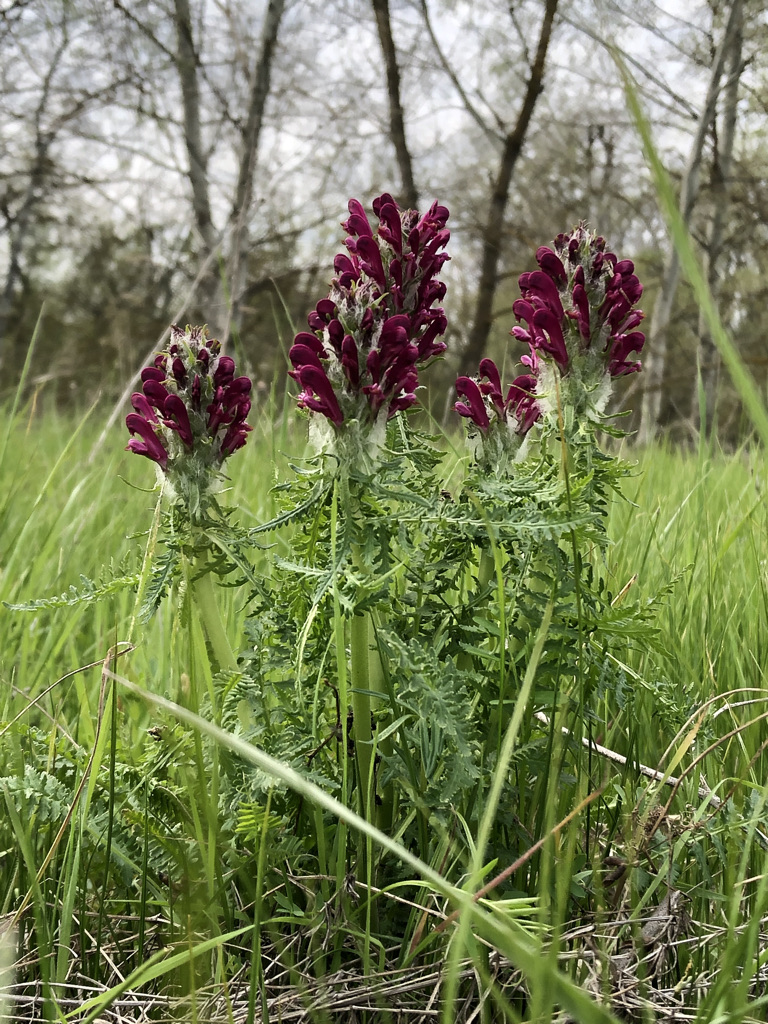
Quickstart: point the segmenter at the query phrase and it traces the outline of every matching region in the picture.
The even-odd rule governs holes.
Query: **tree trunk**
[[[230,291],[230,305],[222,340],[226,341],[232,328],[239,329],[241,318],[241,303],[246,284],[248,244],[248,217],[252,201],[259,143],[267,100],[269,96],[273,61],[280,25],[285,9],[285,0],[269,0],[262,30],[260,50],[252,76],[247,119],[243,134],[236,191],[230,216],[231,234],[227,264],[227,284]]]
[[[56,129],[49,126],[46,130],[44,124],[55,77],[62,57],[69,44],[69,38],[66,19],[62,23],[62,37],[52,56],[50,63],[43,78],[40,98],[34,110],[35,135],[33,160],[29,172],[29,180],[19,207],[14,216],[6,209],[9,240],[8,268],[4,285],[0,297],[0,369],[3,365],[6,344],[10,335],[10,321],[17,283],[23,280],[22,258],[25,245],[32,228],[35,209],[41,205],[45,194],[44,186],[49,173],[50,151],[56,137]],[[59,124],[63,124],[63,118],[59,117]]]
[[[713,214],[705,260],[708,284],[714,297],[718,292],[719,265],[729,200],[729,178],[731,171],[736,125],[740,77],[743,70],[742,56],[743,42],[743,19],[742,0],[735,0],[738,21],[727,59],[722,130],[714,158],[711,179]],[[700,410],[698,380],[693,389],[691,411],[692,421],[705,431],[714,423],[715,404],[719,381],[720,358],[703,314],[700,313],[698,361],[701,377],[704,402],[705,417],[700,423]]]
[[[654,306],[648,339],[644,350],[645,358],[644,366],[645,380],[641,411],[641,422],[637,438],[637,444],[648,444],[654,439],[659,427],[669,328],[680,272],[678,254],[673,246],[664,268],[660,289]],[[730,50],[739,20],[741,0],[733,0],[722,39],[714,58],[705,102],[700,114],[686,168],[682,178],[679,208],[685,226],[689,225],[699,188],[700,170],[705,139],[714,118],[726,54]]]
[[[32,223],[35,207],[39,205],[44,192],[45,172],[47,161],[49,141],[38,136],[36,143],[35,159],[30,172],[29,182],[23,200],[9,228],[8,268],[4,285],[0,297],[0,369],[3,365],[6,345],[11,337],[11,315],[13,311],[17,284],[23,279],[22,262],[22,254]]]
[[[215,249],[219,242],[212,218],[209,193],[208,160],[202,143],[200,90],[198,77],[199,59],[194,43],[189,0],[174,0],[177,41],[176,66],[182,90],[184,136],[189,162],[188,178],[190,182],[195,223],[203,245],[203,258],[208,257]],[[213,317],[214,312],[211,308],[217,289],[217,275],[215,265],[202,279],[199,290],[199,301],[206,317]]]
[[[406,139],[400,92],[400,75],[390,22],[389,0],[372,0],[382,52],[385,61],[389,110],[390,134],[395,149],[400,176],[402,193],[401,198],[410,209],[418,208],[418,195],[415,185],[411,158]]]
[[[498,281],[498,267],[501,254],[504,229],[504,219],[512,176],[523,145],[537,99],[542,90],[545,62],[558,0],[547,0],[535,56],[518,120],[512,132],[505,136],[500,165],[496,176],[483,235],[482,262],[473,322],[467,345],[462,358],[463,372],[474,373],[485,351],[493,319],[493,304]]]

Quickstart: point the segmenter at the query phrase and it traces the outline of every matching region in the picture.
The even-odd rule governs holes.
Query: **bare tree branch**
[[[129,21],[168,59],[176,66],[177,57],[158,37],[153,30],[126,7],[122,0],[112,0],[113,6]],[[203,66],[198,64],[198,70],[211,92],[218,102],[221,112],[226,120],[240,131],[242,125],[231,113],[226,96],[206,72]]]
[[[33,113],[34,133],[34,155],[28,171],[27,186],[15,216],[5,215],[10,237],[7,274],[0,298],[0,366],[16,287],[23,278],[22,254],[30,227],[34,209],[41,203],[44,192],[44,184],[49,164],[49,151],[58,131],[54,126],[43,127],[43,120],[49,104],[53,82],[64,53],[70,43],[66,20],[63,15],[61,25],[61,38],[52,55],[42,82],[40,97]]]
[[[509,0],[508,5],[508,12],[512,23],[516,31],[526,65],[530,70],[531,62],[526,36],[518,19],[514,0]]]
[[[233,226],[228,264],[228,272],[232,302],[223,335],[226,341],[232,323],[239,325],[239,304],[244,285],[247,251],[247,218],[251,206],[258,149],[263,123],[266,104],[269,95],[273,61],[280,25],[285,9],[285,0],[269,0],[262,30],[260,49],[252,76],[247,119],[243,135],[237,182],[230,220]]]
[[[162,53],[175,65],[178,56],[168,49],[155,33],[119,0],[112,0],[114,8],[118,11],[129,21]]]
[[[603,46],[617,51],[625,62],[639,71],[646,78],[674,100],[679,109],[683,110],[690,118],[694,119],[698,117],[698,110],[683,96],[674,90],[670,86],[651,71],[647,62],[642,62],[626,51],[618,47],[612,42],[607,41],[604,36],[589,27],[587,23],[577,21],[570,18],[566,15],[561,15],[561,21]]]
[[[435,34],[430,17],[427,0],[421,0],[421,6],[422,14],[427,31],[442,68],[452,83],[463,103],[468,113],[482,131],[497,145],[505,140],[502,132],[495,131],[488,125],[472,102],[462,85],[452,66],[444,54]]]
[[[660,417],[669,328],[680,272],[680,265],[677,250],[673,247],[667,259],[662,277],[661,287],[654,306],[647,346],[648,355],[645,360],[645,388],[643,394],[640,426],[637,439],[640,444],[648,444],[656,434]],[[688,226],[698,193],[704,143],[714,118],[726,55],[730,50],[741,19],[741,0],[732,0],[727,22],[713,62],[705,101],[699,117],[687,164],[681,183],[679,207],[684,223]]]
[[[214,251],[218,241],[212,220],[206,155],[203,148],[201,128],[201,104],[198,75],[199,59],[194,45],[189,0],[174,0],[175,18],[177,31],[178,51],[175,62],[181,82],[184,117],[184,138],[189,160],[189,178],[192,191],[195,222],[207,252]]]
[[[542,90],[546,56],[559,0],[547,0],[534,59],[517,122],[512,132],[506,136],[501,160],[495,180],[484,231],[481,268],[473,321],[466,349],[462,358],[462,367],[469,372],[473,372],[484,354],[493,320],[493,304],[498,281],[498,266],[501,253],[505,214],[512,176],[524,142],[537,99]]]
[[[390,133],[396,153],[404,201],[409,208],[414,209],[418,208],[418,195],[414,180],[411,156],[407,145],[400,91],[400,75],[390,21],[389,0],[372,0],[377,26],[378,34],[385,62],[389,108]]]

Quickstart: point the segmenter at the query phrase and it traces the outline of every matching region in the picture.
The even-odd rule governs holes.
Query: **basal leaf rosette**
[[[630,356],[641,353],[646,336],[637,329],[645,316],[636,306],[643,290],[630,259],[619,260],[614,253],[607,251],[605,239],[589,231],[583,223],[570,233],[558,235],[551,247],[541,246],[535,256],[540,269],[520,275],[519,284],[522,297],[514,303],[513,310],[518,322],[526,326],[515,326],[511,334],[529,345],[529,353],[521,359],[538,381],[537,392],[542,413],[547,418],[558,416],[558,399],[577,416],[596,422],[602,419],[611,391],[611,379],[641,370],[641,363]]]
[[[456,381],[456,390],[461,400],[455,404],[455,409],[468,423],[467,439],[477,464],[483,469],[499,472],[525,457],[529,431],[542,414],[536,393],[537,379],[532,373],[518,376],[504,393],[498,368],[490,358],[481,360],[478,378],[459,376]]]
[[[125,418],[132,437],[126,449],[151,459],[166,479],[166,487],[183,501],[193,519],[205,505],[207,500],[222,484],[224,461],[245,444],[250,427],[246,421],[250,408],[251,380],[245,376],[236,377],[234,359],[220,353],[220,342],[209,338],[206,327],[172,326],[168,350],[158,354],[152,364],[141,371],[142,390],[130,396],[134,411]]]
[[[386,192],[372,203],[379,223],[374,230],[361,204],[353,198],[349,203],[349,218],[341,226],[349,233],[344,243],[347,251],[334,258],[335,274],[328,296],[320,300],[307,319],[311,330],[298,333],[289,354],[292,365],[291,375],[299,384],[298,406],[309,411],[312,435],[316,446],[354,460],[361,455],[373,460],[382,443],[387,421],[415,403],[420,371],[447,348],[441,339],[448,325],[444,311],[439,305],[445,294],[445,284],[435,279],[449,256],[442,251],[451,236],[445,226],[449,210],[435,202],[423,217],[413,210],[402,210]]]

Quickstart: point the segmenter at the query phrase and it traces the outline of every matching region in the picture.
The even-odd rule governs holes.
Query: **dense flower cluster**
[[[470,423],[470,439],[477,461],[487,467],[499,467],[521,453],[523,438],[542,414],[535,393],[538,378],[532,374],[517,376],[504,395],[499,370],[491,358],[481,360],[478,379],[461,376],[457,378],[455,386],[458,395],[465,400],[455,403],[455,410]]]
[[[169,348],[155,357],[154,364],[141,370],[142,390],[130,396],[134,411],[126,416],[126,425],[133,436],[126,449],[150,458],[165,472],[172,486],[187,499],[199,497],[215,480],[225,459],[244,445],[251,427],[245,422],[250,409],[251,380],[246,376],[235,377],[235,363],[231,357],[220,354],[220,342],[209,338],[205,327],[188,327],[184,330],[173,325]]]
[[[523,440],[537,420],[577,423],[605,423],[603,414],[610,395],[611,379],[641,370],[641,362],[630,359],[631,353],[640,353],[646,337],[637,329],[645,315],[635,307],[644,292],[630,260],[620,260],[606,249],[606,241],[581,224],[570,233],[557,235],[552,247],[542,246],[535,252],[539,269],[519,276],[520,298],[513,303],[513,313],[525,326],[514,326],[511,334],[528,345],[528,353],[520,359],[529,372],[517,377],[504,396],[497,366],[488,358],[481,361],[479,378],[459,377],[455,386],[460,399],[454,407],[469,423],[469,442],[481,467],[500,469],[509,463],[511,457],[522,458]]]
[[[355,198],[349,201],[349,218],[341,225],[349,235],[345,241],[347,252],[337,255],[333,264],[336,272],[328,297],[320,300],[307,319],[311,331],[298,333],[289,354],[293,367],[291,374],[301,385],[298,405],[326,417],[336,430],[352,420],[371,425],[381,418],[385,420],[415,403],[419,369],[447,348],[441,338],[448,324],[443,309],[436,305],[445,296],[445,284],[435,279],[449,255],[441,251],[451,236],[445,226],[449,211],[436,203],[421,218],[415,210],[400,210],[391,195],[385,193],[373,202],[373,210],[379,221],[375,233],[361,204]]]
[[[530,346],[530,355],[523,360],[536,372],[540,352],[552,357],[564,377],[571,371],[576,361],[588,358],[590,369],[616,377],[640,370],[641,363],[629,360],[630,353],[642,351],[645,335],[636,329],[644,317],[642,312],[633,308],[640,299],[643,289],[634,272],[632,260],[618,260],[614,254],[606,251],[606,240],[589,232],[583,224],[570,233],[558,235],[552,248],[540,247],[535,255],[540,269],[520,276],[519,285],[522,297],[513,304],[514,315],[527,327],[514,326],[512,334]]]

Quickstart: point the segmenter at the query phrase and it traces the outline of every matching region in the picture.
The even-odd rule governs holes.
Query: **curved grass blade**
[[[434,869],[397,842],[286,764],[189,710],[147,690],[126,678],[110,672],[110,677],[129,692],[205,735],[218,744],[230,750],[297,792],[307,800],[326,810],[416,871],[421,877],[466,914],[477,934],[492,944],[525,975],[531,987],[547,986],[555,1002],[559,1003],[582,1024],[618,1024],[618,1019],[606,1008],[597,1003],[551,963],[531,937],[511,922],[501,922],[498,917],[473,901],[471,893],[456,888]]]

